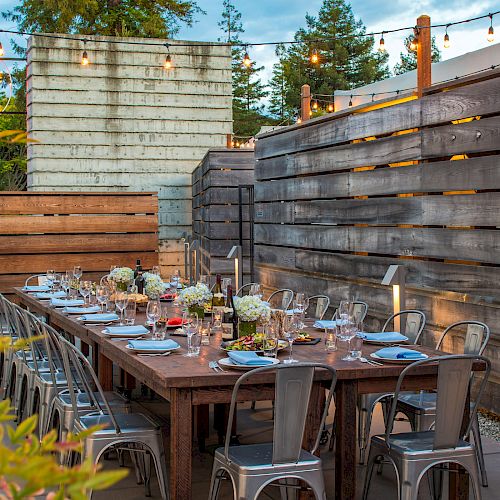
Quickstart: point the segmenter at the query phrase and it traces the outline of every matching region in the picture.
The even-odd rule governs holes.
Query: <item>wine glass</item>
[[[232,283],[231,278],[222,278],[222,292],[224,296],[225,300],[227,297],[227,288],[229,285],[230,287]]]
[[[103,285],[98,285],[96,288],[96,298],[101,307],[101,311],[104,312],[104,305],[108,299],[110,294],[108,287],[107,287]]]
[[[187,341],[188,352],[183,356],[188,357],[193,357],[196,355],[193,351],[191,341],[194,334],[196,334],[199,328],[199,321],[198,315],[187,312],[183,313],[182,323],[182,327],[187,336],[188,343]]]
[[[250,287],[249,294],[250,295],[258,297],[259,299],[262,298],[261,288],[260,284],[256,283],[252,283]]]
[[[159,300],[149,300],[147,306],[146,311],[146,315],[148,319],[153,325],[152,334],[153,340],[161,340],[156,337],[156,322],[160,319],[161,315],[161,304]]]
[[[293,343],[299,334],[301,321],[296,315],[290,315],[285,320],[285,329],[284,334],[290,345],[289,355],[288,359],[283,360],[285,364],[289,364],[298,362],[299,361],[293,358]]]
[[[115,293],[115,303],[116,307],[120,312],[120,326],[124,326],[123,312],[127,305],[129,300],[128,293],[123,291],[120,291]]]
[[[92,287],[92,282],[90,281],[82,281],[79,286],[79,290],[84,299],[84,304],[87,304],[87,297],[89,297]]]
[[[160,276],[160,266],[156,265],[152,267],[151,272],[151,273],[155,275]]]
[[[61,282],[61,274],[59,273],[55,273],[52,276],[53,291],[58,291],[60,290]]]
[[[53,285],[53,281],[55,273],[55,271],[51,269],[49,269],[46,274],[47,282],[47,283],[51,288]]]
[[[61,287],[65,293],[65,297],[68,298],[69,296],[69,292],[71,279],[67,272],[66,273],[61,275],[61,281],[60,283]]]
[[[352,356],[351,351],[351,342],[357,333],[356,324],[350,319],[346,320],[348,321],[343,322],[340,326],[340,338],[348,342],[347,351],[347,355],[341,359],[347,361],[353,361],[358,358]]]
[[[73,273],[75,279],[80,280],[80,279],[82,276],[82,270],[81,266],[74,266]]]

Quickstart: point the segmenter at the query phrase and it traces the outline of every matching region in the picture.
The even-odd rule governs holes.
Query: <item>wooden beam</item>
[[[431,36],[431,21],[429,15],[422,15],[417,19],[418,33],[417,56],[417,94],[420,99],[422,97],[424,88],[431,86],[431,65],[432,59]]]

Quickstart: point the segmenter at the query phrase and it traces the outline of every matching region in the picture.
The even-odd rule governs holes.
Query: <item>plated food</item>
[[[263,352],[265,335],[261,334],[257,334],[253,336],[245,336],[233,341],[222,342],[221,348],[226,351],[248,351]],[[284,340],[278,340],[278,349],[283,349],[288,346],[288,342]]]
[[[316,340],[316,337],[312,337],[308,334],[305,332],[301,332],[294,341],[294,343],[306,343],[311,342]]]

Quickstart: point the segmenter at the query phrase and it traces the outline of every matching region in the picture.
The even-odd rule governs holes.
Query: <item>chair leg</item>
[[[151,454],[146,450],[142,455],[144,466],[144,477],[145,497],[151,497]]]
[[[370,408],[364,409],[359,412],[359,440],[358,444],[359,448],[359,464],[364,464],[365,460],[366,451],[369,442],[372,419],[375,404]]]
[[[165,450],[164,452],[161,433],[158,431],[159,433],[149,439],[144,440],[143,443],[147,448],[145,459],[145,486],[146,484],[148,475],[150,479],[151,472],[147,470],[148,464],[148,459],[153,458],[159,486],[160,492],[162,499],[166,500],[169,498],[168,483],[168,476],[165,459]]]
[[[219,464],[217,460],[214,460],[214,463],[212,473],[210,488],[208,498],[208,500],[216,500],[218,496],[221,482],[225,474],[224,470],[219,468]]]
[[[370,450],[366,467],[365,478],[363,489],[362,499],[367,500],[370,485],[376,460],[378,457],[375,452],[371,447]]]
[[[485,466],[483,450],[478,418],[477,413],[472,423],[472,430],[478,463],[480,473],[481,477],[481,483],[483,487],[488,487],[488,482],[486,468]]]

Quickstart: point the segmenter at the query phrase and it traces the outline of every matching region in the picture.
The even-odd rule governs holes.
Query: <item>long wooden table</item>
[[[233,386],[241,373],[235,371],[215,372],[209,368],[209,362],[224,357],[219,347],[221,337],[213,336],[209,346],[202,346],[200,356],[192,358],[182,356],[186,351],[186,339],[176,335],[175,339],[181,346],[180,350],[167,357],[139,357],[126,349],[127,341],[113,341],[101,333],[102,326],[86,326],[69,316],[17,288],[16,293],[25,306],[46,316],[50,324],[76,337],[93,348],[93,361],[96,365],[100,381],[105,390],[112,390],[112,365],[115,364],[170,402],[170,492],[172,500],[189,500],[191,496],[192,466],[192,442],[193,406],[230,402]],[[294,347],[294,357],[301,361],[329,363],[337,370],[336,401],[335,492],[335,499],[352,500],[356,497],[356,402],[359,394],[393,391],[403,366],[389,364],[381,366],[375,366],[358,362],[345,362],[340,359],[346,354],[342,344],[337,352],[326,353],[322,343],[315,345]],[[318,428],[324,396],[322,386],[326,381],[319,372],[313,392],[314,397],[310,405],[304,446],[311,447]],[[251,384],[239,391],[239,401],[271,400],[275,396],[271,374],[263,374],[252,379]],[[424,366],[415,371],[402,389],[407,390],[432,389],[436,387],[436,367]],[[450,489],[450,498],[468,498],[468,480],[463,478]],[[363,353],[366,357],[380,347],[363,345]],[[436,356],[437,351],[421,346],[420,351]],[[289,355],[285,351],[280,357]]]

